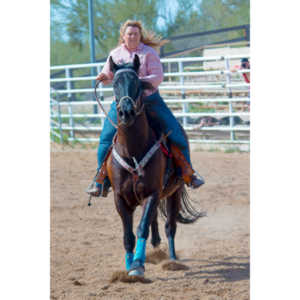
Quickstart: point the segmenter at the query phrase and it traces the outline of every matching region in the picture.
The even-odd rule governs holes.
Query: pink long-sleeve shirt
[[[123,44],[112,50],[109,55],[112,56],[113,60],[116,64],[122,64],[132,62],[136,53],[139,57],[141,64],[139,70],[139,78],[143,80],[149,81],[153,86],[155,90],[151,91],[149,90],[145,90],[145,95],[148,96],[152,94],[157,91],[159,85],[163,80],[163,70],[161,62],[159,57],[157,53],[153,48],[142,43],[141,42],[135,51],[131,51]],[[104,86],[111,83],[113,78],[113,74],[110,70],[109,65],[109,57],[108,58],[101,72],[108,76],[109,80],[103,81]]]

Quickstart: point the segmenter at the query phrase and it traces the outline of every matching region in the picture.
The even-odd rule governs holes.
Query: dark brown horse
[[[151,84],[139,79],[137,74],[140,64],[137,54],[133,62],[121,65],[115,64],[110,56],[110,68],[114,75],[113,87],[117,105],[118,123],[117,134],[113,144],[113,148],[106,162],[107,173],[113,188],[116,208],[122,220],[124,232],[124,245],[126,252],[125,261],[128,274],[133,275],[143,276],[144,270],[146,243],[151,226],[152,238],[151,242],[154,247],[159,245],[160,241],[157,220],[158,207],[166,219],[165,230],[168,239],[170,259],[176,260],[174,241],[176,230],[176,221],[183,223],[192,223],[205,214],[196,211],[189,203],[183,180],[174,171],[166,181],[166,170],[175,170],[174,158],[173,161],[165,155],[162,150],[156,134],[149,125],[143,102],[143,90],[152,88]],[[134,254],[135,242],[135,236],[133,232],[133,214],[138,205],[143,206],[143,213],[137,229],[137,244]]]

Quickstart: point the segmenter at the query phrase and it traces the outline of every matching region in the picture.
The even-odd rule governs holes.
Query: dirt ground
[[[106,198],[96,198],[91,207],[87,207],[88,197],[84,191],[94,174],[96,161],[96,149],[88,149],[52,146],[51,155],[51,299],[89,300],[96,299],[165,300],[169,299],[208,300],[249,300],[249,265],[250,261],[249,238],[250,217],[249,198],[249,153],[192,152],[193,165],[205,178],[206,184],[197,191],[189,190],[190,198],[197,202],[201,210],[207,211],[207,216],[198,220],[195,224],[189,225],[178,224],[175,245],[180,262],[189,269],[174,271],[163,270],[163,266],[166,261],[162,261],[157,264],[146,263],[145,277],[148,281],[144,283],[109,282],[116,271],[125,270],[122,225],[114,206],[112,193]],[[160,235],[162,239],[161,250],[167,250],[167,241],[165,236],[163,219],[159,218]],[[134,231],[136,229],[141,211],[139,207],[135,215]],[[151,253],[153,247],[148,243],[147,254]]]

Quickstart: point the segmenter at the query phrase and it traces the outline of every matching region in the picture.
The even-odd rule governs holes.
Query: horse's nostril
[[[120,117],[124,116],[123,115],[123,111],[121,109],[119,112]]]

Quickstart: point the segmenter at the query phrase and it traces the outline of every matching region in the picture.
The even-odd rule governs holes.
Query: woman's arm
[[[98,75],[97,74],[96,80],[100,80],[104,85],[107,85],[111,83],[113,78],[113,74],[110,70],[109,63],[109,58],[111,54],[109,54],[109,55],[106,62],[101,71]]]
[[[163,70],[162,65],[160,61],[160,59],[157,53],[153,51],[146,54],[146,62],[147,74],[149,74],[150,75],[140,77],[141,80],[149,81],[155,89],[158,88],[159,84],[163,81]]]

